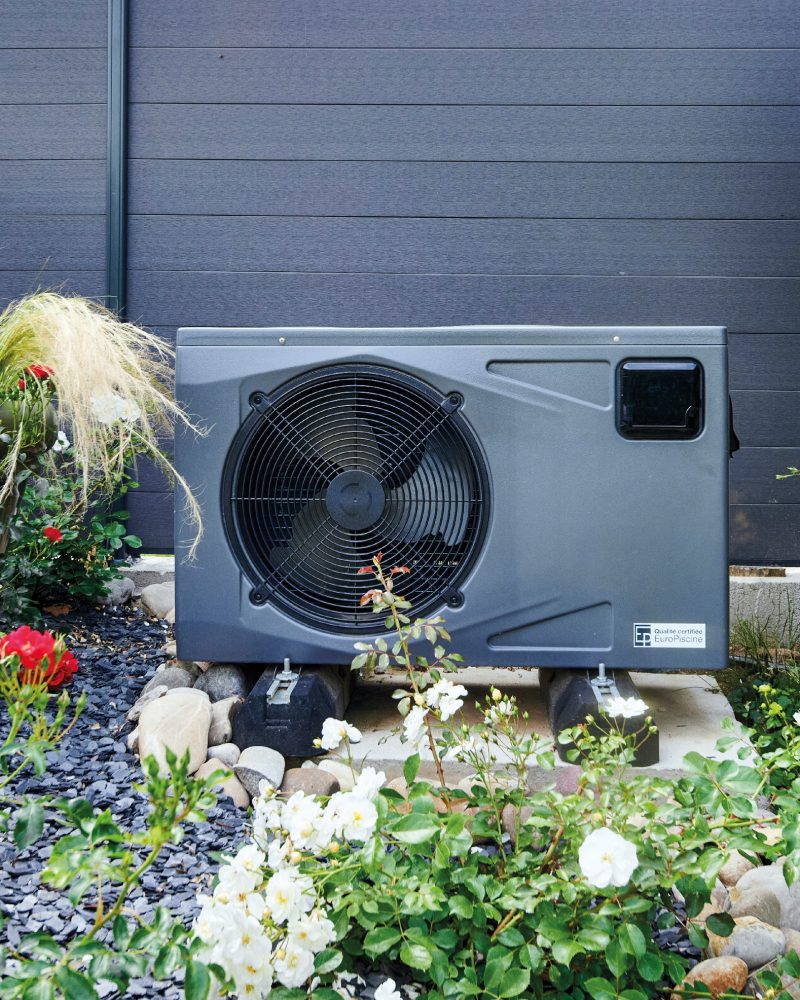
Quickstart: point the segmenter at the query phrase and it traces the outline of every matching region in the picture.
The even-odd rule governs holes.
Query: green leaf
[[[41,804],[33,800],[16,813],[13,839],[18,849],[23,849],[32,845],[42,835],[44,819],[44,812]]]
[[[336,949],[332,948],[328,948],[316,955],[315,962],[315,971],[319,974],[325,974],[334,971],[341,963],[343,959],[342,953]]]
[[[184,990],[186,1000],[206,1000],[209,994],[211,982],[207,967],[202,963],[196,960],[190,960],[186,967]]]
[[[392,927],[376,927],[368,932],[364,939],[363,946],[365,951],[372,957],[378,956],[386,951],[401,940],[401,935],[399,931]]]
[[[420,756],[418,752],[408,757],[404,764],[403,773],[407,785],[410,786],[414,783],[420,766]]]
[[[637,969],[642,978],[649,982],[658,982],[662,977],[664,970],[664,964],[662,960],[656,952],[648,950],[644,955],[637,959],[636,963]]]
[[[54,1000],[55,994],[53,983],[50,978],[39,977],[26,984],[21,996],[21,1000]]]
[[[66,1000],[97,1000],[98,995],[92,982],[87,976],[66,966],[58,966],[55,972],[55,979],[64,994]]]
[[[623,949],[630,954],[637,958],[645,954],[647,947],[646,940],[643,933],[639,927],[634,924],[626,923],[619,929],[617,937]]]
[[[530,968],[511,968],[504,976],[501,983],[499,993],[499,997],[513,997],[518,995],[526,990],[530,982]]]
[[[584,927],[576,934],[576,940],[587,950],[602,950],[606,948],[610,941],[610,937],[609,933],[602,929],[597,927]]]
[[[432,818],[432,814],[427,814],[412,812],[401,818],[390,830],[393,837],[402,843],[419,844],[429,841],[438,833],[439,826]]]
[[[585,950],[581,944],[574,940],[562,940],[552,944],[552,951],[555,961],[566,966],[569,966],[573,958]]]
[[[451,913],[464,919],[470,919],[473,914],[473,904],[465,897],[461,895],[455,895],[448,902]]]
[[[430,968],[432,957],[429,951],[421,945],[417,944],[405,943],[400,951],[400,958],[403,963],[411,968],[426,971]]]
[[[594,1000],[616,1000],[617,994],[617,988],[609,981],[599,977],[595,977],[587,980],[583,984],[584,988]]]
[[[122,950],[126,948],[130,937],[130,931],[126,920],[122,915],[118,915],[113,922],[113,937],[115,945],[118,949]]]
[[[726,913],[715,913],[708,916],[706,923],[707,929],[718,936],[725,937],[729,936],[733,931],[736,925],[730,914]]]

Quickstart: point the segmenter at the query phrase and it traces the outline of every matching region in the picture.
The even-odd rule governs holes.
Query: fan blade
[[[305,504],[292,519],[290,527],[283,530],[288,534],[289,540],[287,544],[273,546],[269,553],[269,561],[278,577],[295,576],[298,571],[304,576],[324,580],[327,555],[322,543],[337,527],[328,514],[323,500],[324,494],[318,494]]]
[[[391,531],[407,543],[414,543],[426,536],[440,536],[447,546],[456,546],[462,543],[468,527],[472,486],[469,471],[462,463],[455,462],[450,455],[443,455],[435,451],[425,450],[413,474],[400,485],[389,491],[387,498],[388,517]]]
[[[336,410],[330,422],[306,429],[305,434],[308,441],[324,459],[341,470],[360,469],[374,474],[380,466],[381,454],[372,425],[365,419],[359,416],[354,406]]]

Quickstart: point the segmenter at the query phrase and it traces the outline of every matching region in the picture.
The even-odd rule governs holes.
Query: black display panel
[[[701,364],[694,360],[641,360],[631,359],[621,363],[617,370],[617,429],[622,436],[636,440],[651,439],[676,440],[690,439],[699,435],[703,427],[703,373]]]

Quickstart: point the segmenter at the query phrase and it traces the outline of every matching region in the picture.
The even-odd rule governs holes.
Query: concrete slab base
[[[660,732],[660,758],[657,764],[637,769],[637,773],[650,772],[666,777],[676,777],[684,773],[681,760],[690,749],[711,758],[734,757],[735,753],[718,754],[714,746],[720,735],[723,718],[734,718],[730,706],[712,676],[632,672],[631,677],[650,708]],[[402,676],[383,676],[367,681],[361,680],[355,685],[350,706],[346,714],[347,720],[361,730],[364,739],[352,748],[356,761],[384,770],[389,778],[400,776],[408,751],[396,731],[401,720],[391,695],[393,690],[403,686]],[[478,714],[473,702],[483,700],[492,685],[516,697],[521,711],[529,712],[528,730],[551,737],[545,700],[540,689],[537,670],[498,668],[468,668],[448,676],[469,688],[470,696],[465,706],[467,720],[477,720]],[[530,769],[529,780],[531,788],[540,788],[556,781],[553,771]],[[447,764],[448,776],[455,780],[468,775],[468,768],[459,764]],[[423,751],[421,773],[429,777],[435,776],[430,751]],[[570,766],[558,761],[556,770]]]

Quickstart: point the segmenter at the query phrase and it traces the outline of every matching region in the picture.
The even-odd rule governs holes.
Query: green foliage
[[[59,831],[40,879],[43,885],[64,892],[75,907],[90,904],[95,918],[87,931],[62,943],[46,932],[27,934],[16,948],[0,943],[0,997],[4,1000],[95,1000],[99,980],[112,982],[124,996],[131,979],[150,973],[157,979],[167,978],[186,965],[187,995],[202,1000],[208,993],[208,972],[192,960],[194,947],[187,929],[163,908],[158,908],[150,922],[145,922],[125,903],[145,873],[157,862],[166,844],[180,840],[185,822],[202,822],[214,799],[209,783],[195,780],[188,776],[188,753],[180,760],[167,752],[168,775],[162,776],[153,757],[143,761],[144,783],[136,789],[147,797],[150,806],[145,830],[126,830],[115,821],[110,810],[96,810],[88,800],[19,795],[11,783],[29,769],[41,774],[45,767],[45,752],[55,747],[83,709],[85,699],[80,696],[69,719],[69,694],[49,695],[46,684],[23,681],[13,660],[0,658],[0,698],[5,704],[5,732],[0,747],[0,829],[12,832],[14,844],[20,851]]]
[[[0,562],[0,622],[13,626],[21,623],[34,624],[41,620],[41,609],[48,604],[65,601],[70,603],[98,601],[105,594],[109,582],[121,575],[113,560],[121,555],[125,547],[136,548],[141,546],[140,538],[126,532],[127,511],[113,509],[113,503],[137,485],[125,476],[119,480],[114,496],[105,501],[105,509],[86,515],[80,509],[80,483],[69,477],[67,468],[64,477],[47,479],[25,472],[20,478],[21,495],[17,510],[11,521],[8,549]],[[44,533],[47,528],[56,528],[62,534],[59,541],[49,540]]]

